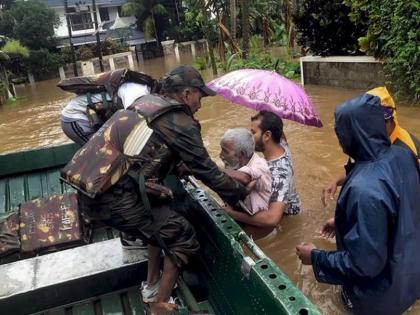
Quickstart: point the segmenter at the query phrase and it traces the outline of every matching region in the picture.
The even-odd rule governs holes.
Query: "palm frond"
[[[159,15],[164,15],[168,13],[167,9],[161,4],[157,4],[152,7],[152,9],[154,14]]]
[[[124,4],[123,3],[121,10],[121,12],[123,16],[128,16],[136,14],[139,8],[139,6],[137,3],[133,2],[128,2]]]
[[[143,29],[144,35],[146,39],[149,39],[153,36],[154,32],[154,26],[153,19],[150,17],[149,17],[145,19],[143,23]]]

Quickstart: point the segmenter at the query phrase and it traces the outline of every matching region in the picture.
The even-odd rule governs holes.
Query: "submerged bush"
[[[284,76],[290,79],[293,79],[299,76],[300,72],[300,66],[298,62],[290,61],[286,61],[279,58],[275,58],[268,52],[261,52],[259,53],[253,53],[246,59],[241,58],[241,54],[239,53],[234,54],[228,56],[226,63],[221,63],[219,66],[226,72],[241,69],[250,68],[254,69],[271,70],[275,71]]]

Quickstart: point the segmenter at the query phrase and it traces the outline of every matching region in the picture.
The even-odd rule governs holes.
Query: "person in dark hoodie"
[[[320,282],[343,286],[343,302],[356,314],[384,314],[391,315],[404,313],[420,296],[420,190],[419,165],[413,154],[409,151],[397,146],[391,146],[389,138],[386,133],[382,110],[377,96],[366,94],[350,100],[337,107],[335,114],[335,131],[344,152],[356,161],[349,170],[337,202],[335,214],[337,251],[317,250],[313,244],[302,244],[296,247],[296,253],[304,265],[312,265],[316,279]]]

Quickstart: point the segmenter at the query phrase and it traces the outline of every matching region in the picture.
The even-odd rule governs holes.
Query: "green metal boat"
[[[173,181],[178,201],[189,205],[188,217],[196,228],[201,245],[200,254],[189,265],[183,273],[174,292],[179,305],[179,314],[320,314],[318,310],[273,262],[258,247],[220,207],[215,200],[193,181],[182,183]],[[93,230],[93,243],[69,249],[28,258],[18,254],[0,261],[0,314],[63,314],[68,315],[97,314],[147,314],[147,306],[140,303],[139,284],[146,278],[147,256],[143,250],[133,251],[122,250],[117,231],[101,226]],[[59,146],[14,153],[0,156],[0,214],[18,210],[20,203],[40,197],[73,192],[72,188],[59,181],[59,171],[79,148],[73,144]]]

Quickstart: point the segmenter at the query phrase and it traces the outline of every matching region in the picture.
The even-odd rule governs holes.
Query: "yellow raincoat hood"
[[[404,143],[414,153],[416,157],[419,157],[419,153],[413,140],[410,134],[404,129],[400,126],[397,117],[397,113],[395,103],[392,97],[389,93],[386,87],[377,87],[365,93],[370,95],[377,96],[380,100],[381,106],[393,109],[393,114],[392,116],[396,125],[391,135],[390,134],[390,139],[392,144],[398,139]]]

